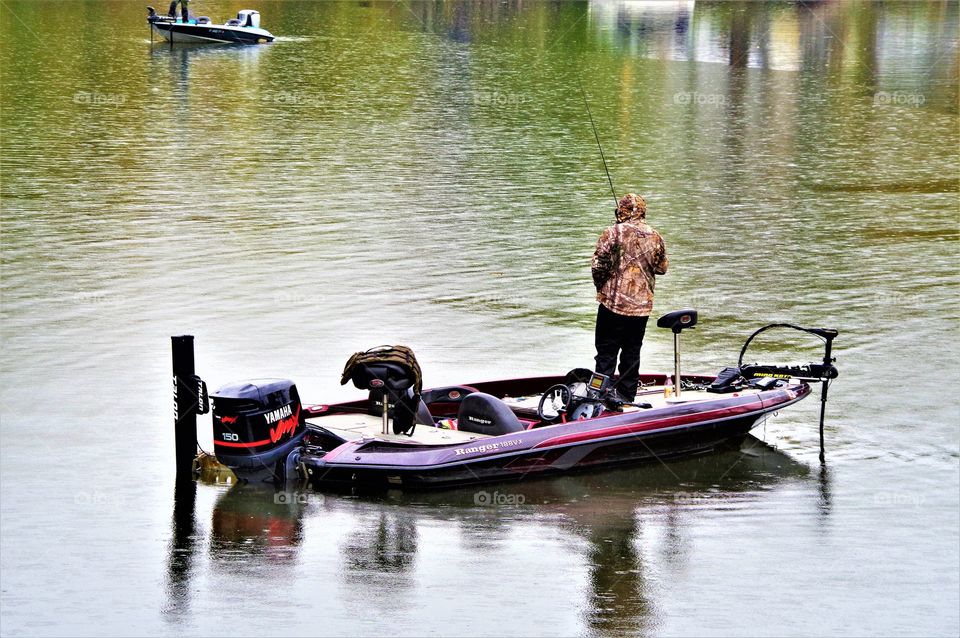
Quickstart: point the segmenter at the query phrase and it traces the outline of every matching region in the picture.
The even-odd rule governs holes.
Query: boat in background
[[[168,42],[208,43],[260,44],[272,42],[275,38],[270,32],[260,27],[260,15],[258,11],[246,9],[239,11],[236,17],[223,24],[215,24],[208,16],[190,17],[185,21],[176,16],[175,3],[172,3],[168,15],[159,15],[152,6],[147,6],[148,14],[147,20],[152,32],[157,32]]]
[[[208,396],[205,383],[193,371],[192,336],[174,337],[174,389],[177,408],[178,467],[187,467],[197,426],[194,413],[212,412],[215,456],[243,481],[279,483],[298,479],[318,488],[416,488],[517,479],[645,461],[701,454],[740,443],[765,416],[810,396],[812,382],[821,382],[821,456],[823,452],[823,413],[828,382],[838,376],[831,350],[836,330],[774,323],[754,332],[745,342],[736,367],[724,369],[718,376],[680,375],[679,340],[681,331],[697,325],[697,311],[683,310],[663,315],[656,324],[674,332],[674,374],[642,375],[635,401],[626,402],[614,391],[616,380],[586,369],[575,369],[562,376],[510,379],[422,389],[420,368],[411,350],[402,346],[376,348],[351,356],[340,380],[367,392],[364,399],[329,405],[302,405],[295,383],[286,379],[257,379],[230,383]],[[794,328],[825,341],[823,362],[802,364],[744,364],[744,354],[754,337],[773,327]]]

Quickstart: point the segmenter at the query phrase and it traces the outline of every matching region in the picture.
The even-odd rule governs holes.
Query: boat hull
[[[722,425],[697,428],[695,432],[657,433],[627,441],[604,441],[550,452],[527,451],[512,457],[462,463],[449,466],[406,468],[387,466],[360,466],[348,467],[325,463],[322,458],[304,454],[300,459],[306,471],[307,480],[314,489],[353,487],[374,489],[397,488],[430,488],[513,480],[625,465],[693,456],[739,445],[761,418],[757,416],[737,419]]]
[[[372,441],[348,442],[325,454],[302,453],[299,460],[302,476],[315,488],[425,488],[518,479],[619,465],[658,461],[705,453],[739,444],[766,414],[802,399],[809,393],[809,386],[803,385],[798,392],[769,392],[767,397],[747,400],[719,399],[714,409],[686,413],[682,405],[652,414],[614,415],[604,419],[594,419],[588,426],[581,422],[536,429],[458,446],[436,446],[430,449]]]
[[[151,28],[167,41],[186,43],[219,43],[242,44],[259,44],[271,42],[276,38],[264,29],[245,27],[234,27],[223,25],[201,25],[165,22],[151,22]]]

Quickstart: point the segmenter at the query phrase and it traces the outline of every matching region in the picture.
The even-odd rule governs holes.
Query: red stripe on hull
[[[542,448],[587,441],[595,439],[670,427],[687,423],[693,423],[712,420],[704,416],[720,413],[728,415],[732,417],[755,411],[763,407],[763,401],[758,401],[738,406],[736,410],[725,408],[642,423],[638,423],[582,432],[578,432],[551,438],[536,444],[532,449]]]

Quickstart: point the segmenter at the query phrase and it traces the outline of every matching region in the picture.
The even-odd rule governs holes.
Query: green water
[[[2,341],[0,457],[0,631],[5,635],[249,634],[344,635],[956,635],[960,629],[960,432],[958,348],[958,3],[340,2],[255,2],[276,42],[252,48],[151,44],[143,3],[3,0],[0,4],[0,203],[2,207]],[[612,199],[577,83],[583,83],[618,194],[633,190],[647,196],[650,221],[666,239],[672,270],[658,281],[656,312],[695,306],[702,323],[683,340],[685,370],[711,373],[733,363],[744,337],[767,321],[837,327],[838,379],[828,406],[826,470],[817,462],[817,404],[806,401],[768,420],[747,452],[606,473],[483,488],[513,498],[509,507],[478,507],[475,488],[427,495],[300,495],[288,506],[261,492],[204,485],[174,501],[168,336],[196,334],[198,369],[213,387],[241,377],[290,376],[310,403],[355,396],[337,383],[344,362],[353,351],[392,341],[414,347],[428,385],[564,371],[591,363],[595,305],[588,264],[595,240],[612,216]],[[672,368],[671,335],[650,330],[641,367],[657,373]],[[816,346],[791,339],[757,344],[770,358],[815,359]],[[194,0],[191,10],[222,22],[244,6]],[[200,444],[210,446],[209,422],[201,418]]]

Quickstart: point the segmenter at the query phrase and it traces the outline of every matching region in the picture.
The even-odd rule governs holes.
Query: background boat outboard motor
[[[237,20],[239,21],[240,26],[252,28],[260,28],[260,15],[258,11],[252,10],[242,10],[238,12]]]
[[[218,460],[232,469],[238,478],[246,480],[266,480],[282,477],[283,461],[301,442],[306,430],[299,396],[294,382],[284,379],[263,379],[238,382],[225,385],[212,395],[213,409],[214,451]]]

